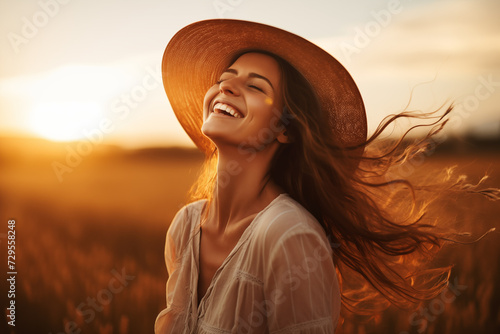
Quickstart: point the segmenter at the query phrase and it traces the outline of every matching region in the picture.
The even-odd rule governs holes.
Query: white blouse
[[[320,224],[307,210],[287,194],[280,194],[253,219],[233,249],[216,272],[206,293],[198,305],[197,289],[199,272],[200,226],[201,211],[207,200],[196,201],[185,206],[175,215],[166,237],[165,258],[169,276],[166,288],[166,308],[156,317],[155,334],[178,333],[220,334],[225,333],[312,333],[319,334],[334,333],[340,310],[341,299],[336,273],[332,259],[332,249]]]

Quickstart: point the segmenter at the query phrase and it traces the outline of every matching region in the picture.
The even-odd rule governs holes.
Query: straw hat
[[[213,144],[201,131],[203,120],[203,102],[206,92],[217,80],[217,75],[230,65],[229,62],[238,54],[247,49],[258,49],[273,53],[287,61],[307,79],[317,94],[321,106],[329,115],[329,124],[339,144],[345,146],[351,146],[362,143],[366,140],[367,125],[363,101],[355,82],[345,68],[333,57],[322,49],[303,38],[289,32],[270,26],[253,22],[225,19],[215,19],[196,22],[185,27],[175,34],[168,44],[164,53],[162,64],[162,72],[164,87],[174,112],[180,123],[199,149],[208,154],[214,148]]]

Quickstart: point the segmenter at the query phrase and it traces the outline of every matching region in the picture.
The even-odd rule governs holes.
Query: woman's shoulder
[[[167,233],[171,235],[174,239],[183,238],[184,236],[188,236],[193,229],[200,220],[201,213],[205,204],[207,201],[206,199],[202,199],[187,204],[180,208],[172,220]]]
[[[194,201],[183,206],[178,212],[182,212],[187,215],[200,215],[200,214],[204,207],[207,202],[207,199],[199,199],[201,200]]]
[[[278,226],[282,228],[312,227],[315,228],[319,224],[317,220],[306,208],[287,193],[283,193],[271,203],[268,207],[262,214],[261,218],[265,219],[269,221],[269,226]]]
[[[273,243],[285,238],[292,237],[297,235],[312,234],[322,239],[327,239],[324,231],[317,219],[303,206],[297,201],[287,194],[282,194],[260,215],[256,230],[260,237],[268,242]]]

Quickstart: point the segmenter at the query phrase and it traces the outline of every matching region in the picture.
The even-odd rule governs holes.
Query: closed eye
[[[260,88],[260,87],[253,85],[249,85],[250,88],[253,88],[261,92],[264,92],[263,89]]]

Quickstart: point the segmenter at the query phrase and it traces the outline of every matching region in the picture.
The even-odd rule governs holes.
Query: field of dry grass
[[[164,307],[166,274],[163,258],[165,232],[174,214],[186,202],[186,194],[202,162],[201,156],[195,152],[161,149],[130,152],[111,147],[97,147],[70,171],[64,173],[60,183],[51,165],[55,160],[64,164],[67,153],[65,145],[34,141],[2,139],[0,143],[0,234],[1,258],[6,259],[7,219],[16,219],[16,264],[18,272],[16,286],[16,333],[99,333],[103,334],[152,333],[155,316]],[[451,290],[414,312],[390,309],[374,323],[351,322],[345,324],[344,333],[500,333],[500,234],[496,231],[480,242],[472,245],[453,245],[446,247],[436,261],[440,263],[454,263]],[[458,222],[475,236],[492,227],[500,228],[500,205],[473,195],[460,201],[454,201],[442,211],[455,215]],[[491,174],[489,185],[500,185],[500,153],[494,153],[456,156],[437,154],[427,159],[424,172],[434,172],[456,162],[476,181],[485,170]],[[3,308],[7,304],[5,279],[2,279],[0,300]],[[2,333],[11,333],[3,317],[0,326]],[[2,273],[6,272],[6,261],[2,260]]]

